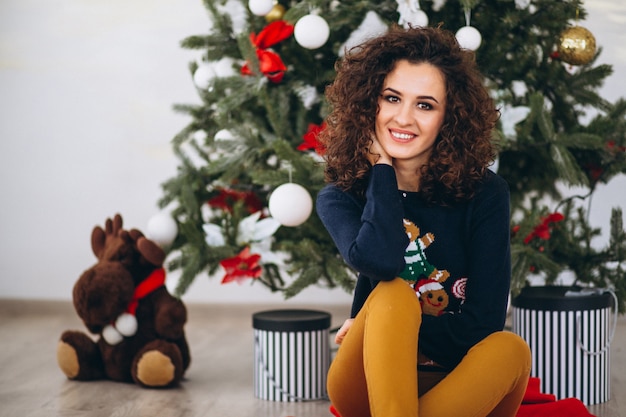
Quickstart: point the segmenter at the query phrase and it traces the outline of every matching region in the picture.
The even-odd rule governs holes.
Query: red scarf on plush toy
[[[152,292],[164,285],[165,281],[165,272],[164,268],[160,268],[155,270],[143,281],[139,283],[136,287],[134,291],[133,296],[126,310],[129,314],[135,315],[139,300],[143,298]]]
[[[138,323],[135,316],[139,301],[151,293],[164,285],[165,281],[165,271],[162,267],[155,270],[143,281],[138,284],[135,289],[132,298],[125,311],[108,325],[103,328],[102,333],[103,339],[110,345],[115,345],[121,342],[124,337],[129,337],[135,335],[138,328]]]
[[[519,410],[516,417],[596,417],[590,414],[584,404],[579,400],[575,398],[570,398],[559,400],[552,394],[544,394],[540,392],[540,378],[530,377],[529,382]],[[331,404],[330,411],[335,417],[341,417],[334,407]]]

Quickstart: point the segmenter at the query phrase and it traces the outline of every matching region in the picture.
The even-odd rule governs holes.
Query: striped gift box
[[[528,287],[512,300],[512,318],[513,332],[524,338],[529,345],[532,353],[532,366],[531,375],[540,378],[542,392],[554,394],[559,399],[574,397],[589,405],[605,402],[610,399],[610,348],[611,332],[610,327],[612,298],[610,293],[600,291],[590,292],[573,291],[566,287]]]
[[[326,398],[326,377],[330,362],[329,330],[331,319],[330,313],[312,310],[273,310],[254,313],[253,318],[255,360],[254,365],[254,380],[255,394],[257,398],[274,401],[289,402],[315,400]]]

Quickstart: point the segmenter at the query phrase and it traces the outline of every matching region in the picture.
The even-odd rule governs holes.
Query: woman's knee
[[[506,331],[494,332],[482,341],[491,346],[490,352],[495,361],[498,357],[505,364],[511,365],[515,363],[519,364],[522,369],[530,369],[531,365],[531,352],[529,347],[525,340],[518,335],[514,333]]]
[[[384,298],[392,300],[396,303],[399,301],[420,304],[416,292],[411,286],[409,282],[401,278],[397,277],[389,281],[380,281],[374,290],[375,297],[380,298]]]
[[[421,307],[414,289],[404,280],[400,278],[396,278],[390,281],[380,281],[368,298],[361,313],[369,317],[368,322],[369,324],[371,317],[391,323],[395,323],[398,325],[411,326],[415,325],[419,328],[421,324]]]

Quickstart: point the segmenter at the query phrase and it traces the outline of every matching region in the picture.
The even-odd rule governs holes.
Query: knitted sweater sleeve
[[[360,273],[362,279],[364,275],[374,281],[393,279],[405,267],[404,251],[409,241],[402,224],[403,208],[398,192],[395,172],[390,165],[375,165],[371,170],[364,201],[347,192],[343,192],[333,185],[328,185],[318,194],[316,208],[319,216],[335,243],[341,255],[348,265]]]
[[[467,281],[465,291],[465,300],[458,312],[445,314],[438,316],[423,315],[419,341],[421,351],[435,361],[450,368],[456,366],[471,347],[490,334],[503,329],[505,320],[510,283],[511,269],[510,253],[509,194],[508,185],[499,177],[492,175],[485,188],[470,205],[465,227],[466,240],[464,244],[469,262],[467,269]]]

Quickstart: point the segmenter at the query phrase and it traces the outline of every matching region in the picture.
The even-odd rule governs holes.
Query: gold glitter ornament
[[[590,31],[583,27],[579,26],[575,26],[565,29],[560,35],[558,50],[559,56],[562,61],[574,65],[583,65],[591,62],[596,52],[596,43],[594,35]]]
[[[276,3],[265,17],[266,21],[269,23],[274,22],[272,21],[282,20],[286,11],[285,7],[279,3]]]

